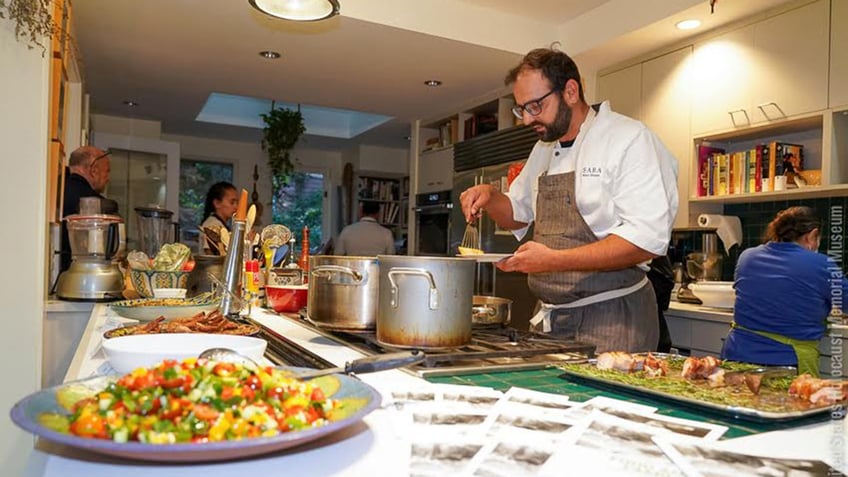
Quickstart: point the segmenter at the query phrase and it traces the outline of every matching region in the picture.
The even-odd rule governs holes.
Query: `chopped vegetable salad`
[[[216,362],[192,358],[181,362],[167,360],[152,368],[139,368],[121,378],[93,396],[76,402],[69,420],[69,431],[75,435],[88,438],[108,439],[118,442],[136,441],[154,444],[221,441],[268,436],[326,424],[336,401],[325,398],[321,388],[309,381],[302,381],[282,371],[269,367],[254,370],[239,364]]]

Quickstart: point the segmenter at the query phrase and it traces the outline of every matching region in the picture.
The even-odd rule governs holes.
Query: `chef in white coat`
[[[512,112],[541,136],[522,171],[505,194],[486,184],[469,188],[460,195],[463,212],[469,222],[484,211],[503,228],[511,230],[520,241],[534,222],[534,239],[520,246],[512,256],[498,263],[500,270],[527,272],[530,289],[541,301],[540,311],[530,322],[538,329],[566,338],[596,344],[598,352],[617,350],[633,352],[655,350],[659,337],[655,294],[646,276],[649,260],[665,254],[678,207],[677,162],[653,132],[642,123],[613,112],[607,102],[592,107],[586,103],[577,66],[566,53],[550,49],[533,50],[506,76],[506,83],[512,85],[516,105]]]

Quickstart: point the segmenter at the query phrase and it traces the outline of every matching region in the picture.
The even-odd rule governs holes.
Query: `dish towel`
[[[736,216],[728,216],[713,214],[701,214],[698,218],[698,226],[703,227],[716,228],[718,237],[722,241],[726,253],[729,254],[729,250],[735,245],[741,244],[742,238],[742,228],[740,219]]]

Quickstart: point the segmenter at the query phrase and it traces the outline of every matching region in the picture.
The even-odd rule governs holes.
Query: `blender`
[[[154,258],[164,244],[178,241],[179,233],[175,227],[174,234],[172,241],[171,233],[173,212],[164,208],[154,207],[135,207],[135,211],[137,215],[138,234],[139,240],[139,250],[145,253],[148,257]],[[172,225],[176,227],[177,223]]]
[[[61,299],[79,301],[107,301],[121,298],[124,287],[123,276],[117,264],[118,255],[122,253],[123,238],[122,234],[123,220],[117,215],[93,214],[88,215],[76,214],[65,217],[70,241],[72,260],[70,267],[59,276],[57,286],[57,294]]]

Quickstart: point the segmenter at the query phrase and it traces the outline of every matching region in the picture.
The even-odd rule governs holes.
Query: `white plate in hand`
[[[457,255],[466,258],[472,258],[482,263],[488,263],[497,262],[513,255],[510,253],[483,253],[485,254],[461,255]]]

